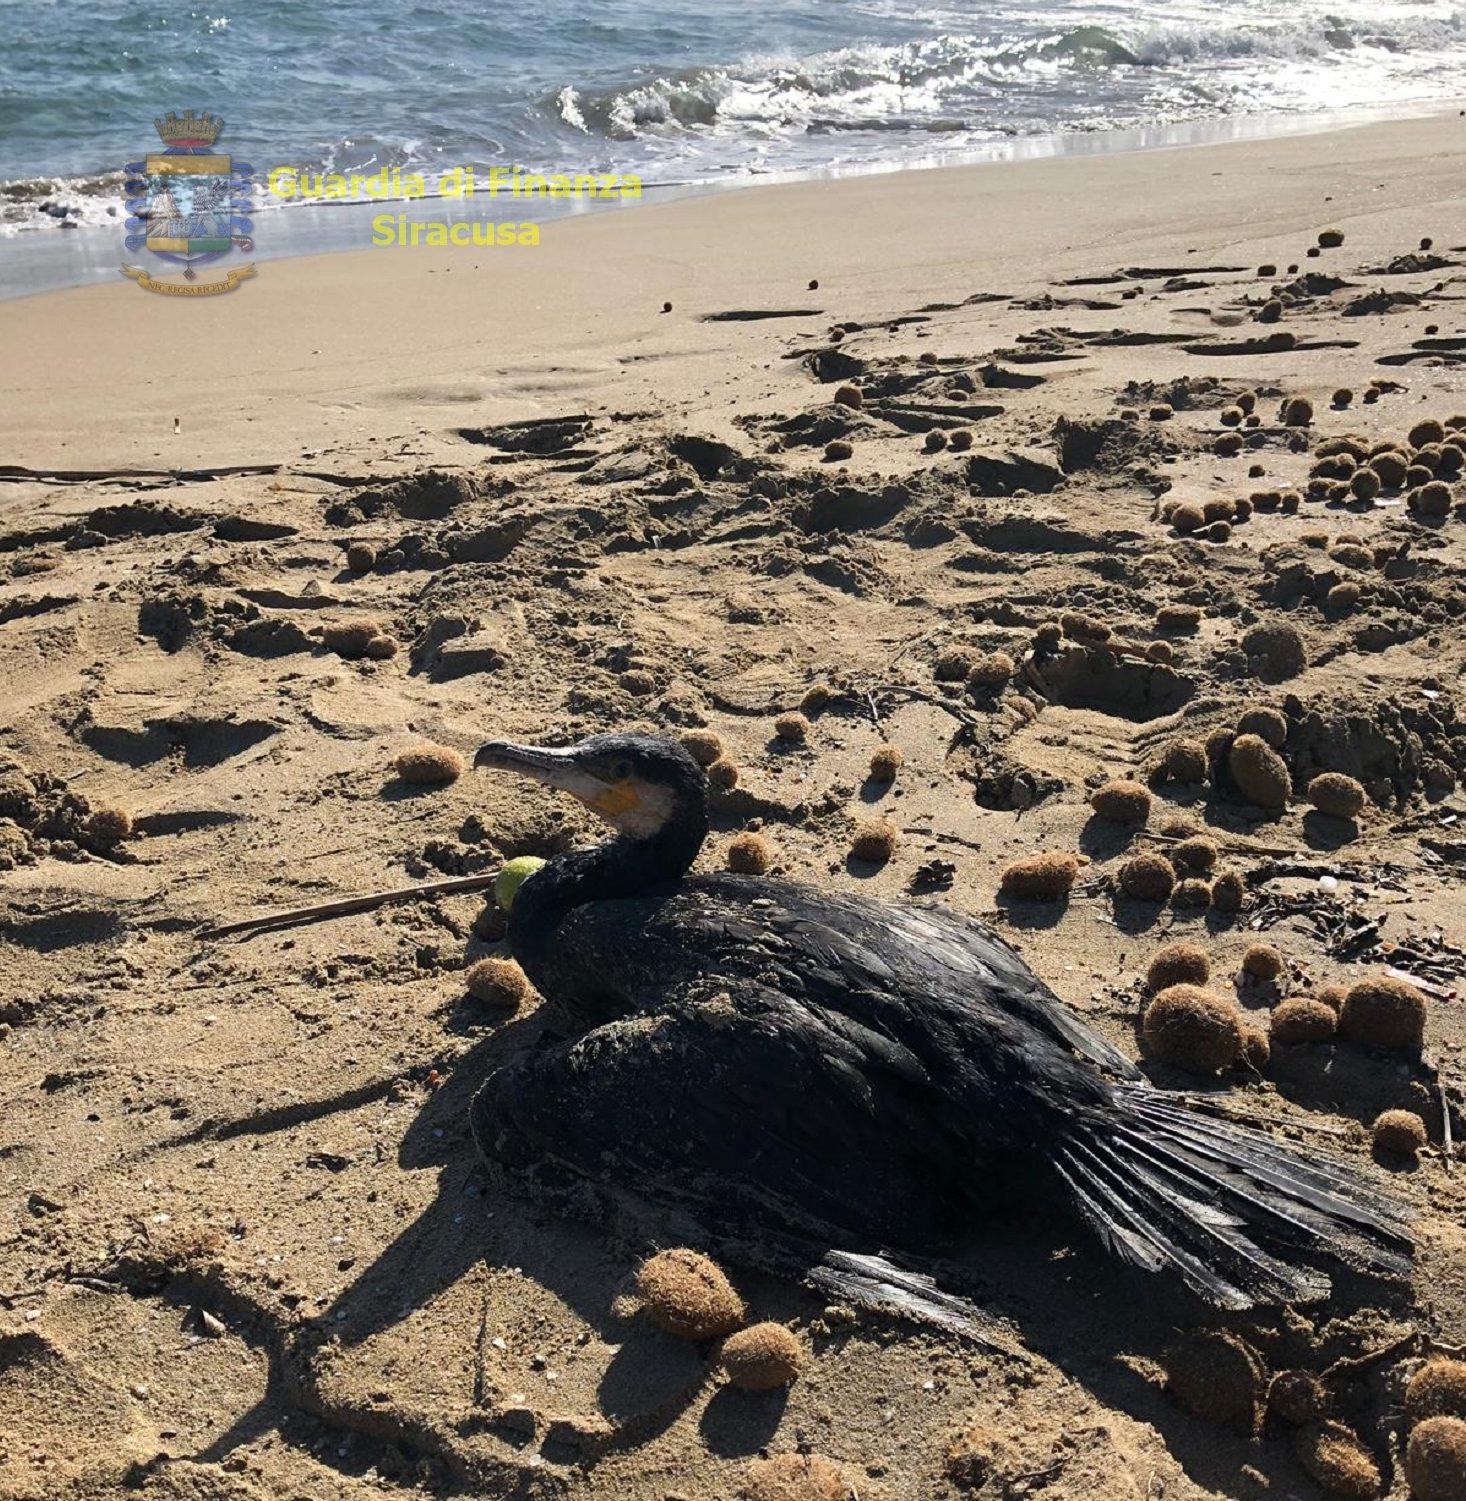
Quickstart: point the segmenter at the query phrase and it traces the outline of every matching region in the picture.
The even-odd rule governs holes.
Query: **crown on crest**
[[[207,112],[196,115],[193,110],[189,110],[181,117],[171,110],[164,118],[155,120],[155,127],[165,146],[211,146],[223,129],[224,121]]]

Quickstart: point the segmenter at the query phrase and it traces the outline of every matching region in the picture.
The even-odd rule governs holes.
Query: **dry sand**
[[[1,305],[3,461],[44,471],[165,470],[151,478],[6,479],[0,545],[0,864],[0,1180],[9,1209],[0,1279],[0,1497],[344,1498],[421,1495],[735,1497],[758,1453],[826,1455],[844,1480],[808,1495],[1042,1497],[1116,1501],[1317,1494],[1285,1424],[1251,1434],[1186,1413],[1165,1391],[1160,1361],[1178,1329],[1236,1328],[1270,1367],[1327,1371],[1336,1415],[1360,1434],[1400,1496],[1401,1383],[1428,1350],[1466,1341],[1466,1165],[1446,1168],[1438,1080],[1460,1102],[1466,518],[1416,519],[1400,495],[1260,504],[1223,539],[1177,536],[1162,508],[1307,488],[1313,446],[1344,432],[1401,441],[1420,420],[1462,412],[1463,130],[1457,116],[1290,140],[760,190],[553,225],[535,252],[368,252],[272,265],[232,297],[177,307],[119,284]],[[625,1302],[638,1257],[686,1227],[563,1221],[474,1157],[464,1112],[483,1075],[554,1023],[533,1007],[506,1021],[463,996],[481,901],[466,895],[243,938],[202,938],[210,922],[550,853],[596,832],[578,811],[486,776],[409,789],[389,769],[401,747],[637,724],[716,728],[743,770],[701,863],[716,867],[733,832],[761,826],[786,873],[900,898],[921,866],[950,861],[950,902],[1000,924],[1062,997],[1133,1053],[1144,964],[1166,937],[1202,941],[1223,991],[1258,932],[1284,950],[1289,994],[1399,966],[1431,984],[1426,1060],[1379,1059],[1342,1043],[1276,1049],[1266,1069],[1226,1079],[1248,1113],[1395,1186],[1421,1213],[1420,1273],[1408,1289],[1341,1279],[1327,1307],[1226,1319],[1112,1266],[1070,1225],[1023,1222],[986,1229],[946,1271],[1010,1329],[1022,1356],[840,1309],[804,1289],[731,1267],[752,1316],[793,1322],[815,1359],[786,1397],[723,1388],[707,1350],[658,1333]],[[1208,826],[1252,887],[1243,915],[1138,905],[1112,893],[1123,852],[1158,842],[1090,819],[1087,791],[1263,704],[1285,709],[1294,782],[1330,767],[1361,777],[1372,798],[1356,829],[1292,807],[1268,816],[1223,784],[1158,787],[1151,834],[1180,812]],[[1049,907],[997,898],[1000,867],[1044,848],[1088,857],[1072,899]],[[1387,1105],[1419,1109],[1433,1138],[1415,1169],[1372,1161],[1367,1125]],[[1018,658],[1011,684],[972,692],[936,681],[937,658],[961,644]],[[391,660],[346,659],[323,646],[322,627],[370,619],[403,645]],[[801,750],[774,746],[772,722],[819,680],[839,689]],[[1099,617],[1112,641],[1031,655],[1034,629],[1068,610]],[[1253,626],[1287,621],[1300,633],[1307,664],[1288,677],[1242,646]],[[847,861],[850,828],[875,807],[903,831],[886,867]],[[1257,401],[1238,456],[1218,455],[1222,411],[1246,391]],[[869,755],[887,737],[906,753],[893,788],[864,784]],[[87,817],[105,806],[132,813],[133,835],[112,843]],[[1157,608],[1199,606],[1199,629],[1167,636]],[[928,433],[964,429],[972,450],[927,452]],[[1279,991],[1244,983],[1239,1001],[1258,1020]],[[948,1445],[969,1429],[977,1462],[948,1470]],[[1279,423],[1281,401],[1311,398],[1306,429]],[[349,541],[375,544],[375,569],[347,570]],[[859,411],[830,399],[847,380],[864,393]],[[270,473],[173,476],[238,463]],[[1328,225],[1345,244],[1305,255]],[[1256,321],[1276,287],[1281,321]]]

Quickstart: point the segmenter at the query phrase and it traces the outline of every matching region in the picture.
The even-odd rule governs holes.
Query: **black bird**
[[[1306,1262],[1316,1252],[1378,1274],[1405,1275],[1411,1243],[1402,1210],[1342,1168],[1299,1156],[1256,1131],[1203,1113],[1147,1083],[1132,1063],[1071,1012],[1001,939],[979,922],[938,904],[885,902],[789,881],[727,874],[687,875],[709,829],[706,776],[681,746],[659,737],[606,733],[561,750],[490,741],[477,752],[475,766],[516,772],[577,796],[618,831],[607,843],[554,858],[522,884],[509,916],[508,944],[536,988],[569,1015],[580,1036],[522,1057],[490,1077],[473,1103],[472,1126],[481,1151],[510,1163],[553,1162],[609,1189],[689,1202],[701,1218],[746,1236],[765,1230],[822,1248],[929,1252],[941,1237],[993,1211],[992,1184],[1016,1171],[1042,1197],[1078,1213],[1114,1254],[1145,1269],[1174,1272],[1206,1299],[1230,1308],[1322,1298],[1330,1281]]]

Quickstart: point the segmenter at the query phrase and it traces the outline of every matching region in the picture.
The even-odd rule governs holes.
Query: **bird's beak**
[[[505,770],[531,778],[543,784],[572,794],[589,803],[605,792],[605,784],[577,764],[577,747],[559,748],[529,746],[498,740],[487,742],[480,747],[474,758],[474,769]]]

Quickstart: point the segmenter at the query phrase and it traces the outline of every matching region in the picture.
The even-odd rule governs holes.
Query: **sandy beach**
[[[0,1031],[0,1498],[355,1501],[386,1497],[1011,1498],[1087,1501],[1406,1495],[1404,1387],[1425,1360],[1466,1346],[1466,1166],[1445,1148],[1463,1135],[1466,956],[1466,509],[1450,419],[1466,411],[1466,120],[1454,113],[1317,135],[767,187],[551,222],[537,247],[372,250],[271,263],[229,296],[174,301],[124,282],[0,303]],[[917,888],[997,926],[1057,994],[1166,1087],[1212,1090],[1252,1121],[1397,1193],[1418,1216],[1417,1273],[1408,1285],[1339,1274],[1326,1304],[1226,1315],[1108,1261],[1076,1222],[1020,1215],[943,1254],[940,1274],[992,1317],[1002,1349],[863,1311],[728,1259],[753,1317],[788,1322],[812,1357],[789,1390],[752,1396],[726,1384],[714,1348],[657,1332],[628,1296],[637,1262],[689,1229],[651,1207],[599,1224],[564,1218],[474,1151],[466,1110],[485,1075],[556,1028],[534,1000],[507,1016],[465,995],[465,966],[500,949],[480,892],[224,938],[211,925],[559,852],[600,833],[575,805],[487,774],[413,787],[392,770],[405,746],[544,739],[630,726],[715,731],[738,770],[697,868],[721,869],[735,834],[761,831],[782,875],[901,900]],[[1426,997],[1424,1052],[1379,1053],[1332,1029],[1202,1080],[1146,1055],[1139,1032],[1150,956],[1177,938],[1204,948],[1218,990],[1265,1036],[1279,1004],[1393,971]],[[1204,1413],[1174,1376],[1177,1340],[1223,1329],[1251,1364],[1254,1412]],[[1243,714],[1273,709],[1286,792],[1264,807],[1232,769]],[[998,888],[1010,862],[1046,850],[1081,858],[1065,901],[1018,901]],[[1138,901],[1119,888],[1126,861],[1203,837],[1173,899]],[[1417,1112],[1430,1138],[1415,1160],[1372,1149],[1370,1124],[1387,1108]],[[1318,1374],[1328,1407],[1298,1423],[1265,1400],[1273,1373]],[[1143,827],[1107,822],[1088,798],[1113,777],[1151,788]],[[1325,771],[1356,779],[1366,803],[1352,820],[1310,807],[1305,789]],[[899,836],[884,864],[850,857],[856,823],[885,815]],[[1178,740],[1211,744],[1204,776],[1167,773]],[[1238,972],[1258,941],[1284,956],[1274,981]],[[1400,476],[1354,481],[1383,447],[1403,455]],[[884,742],[905,756],[893,784],[866,775]],[[774,720],[805,704],[808,739],[779,741]],[[766,1459],[818,1455],[775,1490]],[[1240,912],[1215,895],[1221,875],[1242,878]]]

